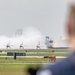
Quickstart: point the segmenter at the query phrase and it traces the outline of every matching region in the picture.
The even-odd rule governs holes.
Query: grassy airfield
[[[44,59],[46,58],[19,58],[18,56],[16,60],[13,59],[13,56],[12,58],[0,57],[0,75],[28,75],[27,72],[27,68],[30,67],[34,67],[35,68],[40,65],[41,67],[42,63],[51,63],[53,62],[49,61],[49,58]],[[39,50],[35,50],[29,49],[31,50],[2,50],[2,53],[0,53],[0,56],[7,56],[7,54],[5,53],[10,52],[21,52],[26,53],[26,56],[35,56],[33,57],[37,56],[41,57],[42,56],[53,56],[51,55],[58,56],[67,56],[69,52],[68,51],[67,49],[53,49],[45,50],[47,49],[42,50],[44,49],[41,50],[37,49]],[[61,58],[57,58],[57,61],[61,60]],[[54,52],[50,52],[53,50],[54,50]]]
[[[40,65],[32,64],[33,65],[27,64],[29,65],[25,64],[0,64],[0,75],[28,75],[27,70],[29,66],[30,68],[30,66],[34,68],[35,68]]]

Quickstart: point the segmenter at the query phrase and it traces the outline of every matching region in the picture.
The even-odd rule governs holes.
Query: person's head
[[[67,28],[66,26],[68,36],[69,42],[71,46],[72,49],[75,49],[75,4],[72,4],[70,7],[70,12],[68,17]]]

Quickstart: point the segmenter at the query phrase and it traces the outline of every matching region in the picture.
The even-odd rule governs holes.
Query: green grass
[[[7,56],[7,54],[0,54],[0,56]]]
[[[50,62],[49,59],[50,58],[17,58],[15,61],[13,58],[9,58],[5,59],[6,58],[0,58],[0,63],[43,63]],[[57,59],[57,61],[60,60],[62,59]]]
[[[27,56],[53,56],[51,55],[60,56],[66,56],[68,54],[60,54],[62,53],[58,54],[50,53],[51,54],[46,53],[48,54],[44,53],[46,54],[27,54]]]
[[[23,49],[19,50],[17,49],[13,50],[7,49],[8,50],[3,50],[3,51],[8,52],[12,51],[10,52],[21,52],[19,51],[23,52],[27,52],[25,51],[30,52],[49,52],[50,50],[54,50],[56,52],[67,52],[69,50],[67,49]]]
[[[0,75],[25,75],[24,69],[24,65],[6,65],[8,64],[4,65],[6,64],[1,64],[0,67]]]
[[[28,75],[27,70],[30,66],[31,67],[35,68],[41,65],[33,64],[35,65],[31,65],[19,64],[0,64],[0,75]]]
[[[26,54],[26,56],[53,56],[51,55],[60,56],[65,56],[69,53],[63,54],[65,53],[61,54],[62,53],[58,54],[52,53],[46,53],[40,54],[36,53],[38,54]],[[0,56],[8,56],[5,54],[0,54]]]

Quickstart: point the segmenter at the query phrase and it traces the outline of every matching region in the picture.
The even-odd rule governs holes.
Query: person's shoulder
[[[59,70],[63,69],[67,69],[67,68],[71,67],[71,64],[69,60],[68,59],[67,57],[66,59],[62,60],[59,62],[58,62],[53,65],[50,65],[46,67],[49,69],[54,70],[58,70],[59,68]]]
[[[40,73],[37,75],[59,75],[63,72],[62,71],[68,70],[71,66],[71,65],[68,60],[67,58],[63,60],[54,64],[53,65],[49,64],[46,66],[41,68],[38,73]]]

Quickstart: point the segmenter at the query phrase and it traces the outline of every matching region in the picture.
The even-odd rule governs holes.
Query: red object
[[[50,60],[55,62],[56,60],[56,56],[49,56],[49,58]]]

